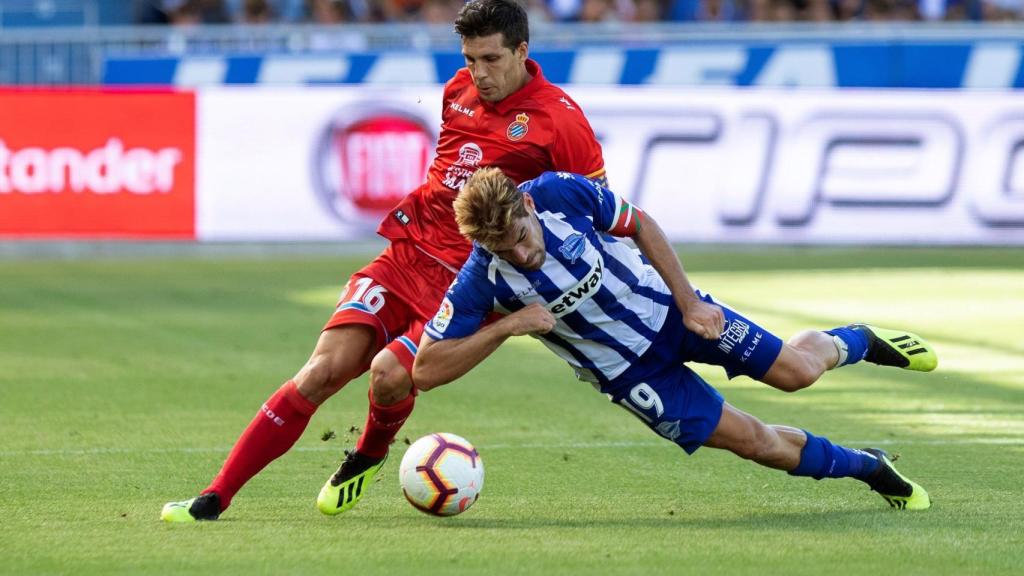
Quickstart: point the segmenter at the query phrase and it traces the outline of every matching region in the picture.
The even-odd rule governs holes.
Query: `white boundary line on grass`
[[[150,449],[122,448],[50,449],[28,450],[10,450],[0,451],[0,457],[29,456],[70,456],[115,454],[226,453],[230,451],[230,447],[182,447],[180,448],[154,448]],[[483,450],[518,449],[545,449],[556,450],[579,449],[630,448],[646,448],[672,446],[667,441],[609,441],[605,442],[531,443],[513,443],[485,444],[478,446]],[[972,445],[1024,445],[1024,437],[994,437],[988,438],[920,440],[868,440],[842,441],[843,445],[854,446],[907,445],[949,446]],[[317,447],[296,447],[291,451],[304,452],[342,452],[342,447],[327,446]]]

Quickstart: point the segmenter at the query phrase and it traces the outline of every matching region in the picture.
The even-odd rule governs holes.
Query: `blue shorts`
[[[779,356],[783,343],[779,338],[737,312],[716,302],[708,295],[701,295],[703,300],[721,305],[725,315],[726,327],[720,340],[707,340],[687,330],[683,324],[681,314],[673,305],[658,336],[644,355],[620,376],[602,387],[602,391],[610,396],[612,401],[625,407],[656,432],[677,444],[690,454],[704,444],[716,428],[721,415],[724,400],[721,394],[683,363],[691,361],[722,366],[730,378],[741,374],[760,380]]]
[[[608,391],[611,401],[620,405],[635,415],[655,432],[679,445],[690,455],[708,440],[720,420],[724,400],[720,393],[689,368],[684,365],[679,365],[647,380],[617,387],[614,392]]]

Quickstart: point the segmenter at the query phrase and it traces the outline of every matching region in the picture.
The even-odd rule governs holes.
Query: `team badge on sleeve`
[[[528,132],[528,128],[529,116],[525,113],[520,113],[516,115],[516,120],[509,125],[507,129],[507,136],[510,140],[515,141],[521,140]]]
[[[433,319],[431,323],[432,327],[439,333],[443,334],[449,325],[454,314],[454,307],[450,300],[446,297],[443,300],[438,311]]]

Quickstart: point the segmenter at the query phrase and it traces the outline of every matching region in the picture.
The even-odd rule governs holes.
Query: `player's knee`
[[[382,404],[392,404],[406,398],[412,391],[412,379],[404,367],[392,354],[382,352],[374,357],[370,367],[370,385],[374,400]]]

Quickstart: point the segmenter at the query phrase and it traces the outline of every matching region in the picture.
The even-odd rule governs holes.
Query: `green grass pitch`
[[[933,340],[941,358],[938,372],[922,375],[863,364],[829,373],[811,389],[788,395],[743,378],[727,382],[719,368],[698,368],[731,402],[769,422],[800,426],[853,446],[875,445],[900,454],[899,468],[931,491],[932,510],[900,514],[855,480],[800,480],[706,448],[690,458],[573,376],[559,360],[530,339],[516,339],[461,381],[421,396],[378,483],[350,514],[325,518],[314,509],[315,496],[366,415],[366,378],[353,382],[320,410],[295,448],[249,483],[220,522],[170,526],[157,520],[163,502],[191,497],[215,474],[230,447],[266,397],[303,364],[344,280],[366,257],[179,258],[66,261],[0,261],[0,573],[7,574],[604,574],[1020,574],[1024,563],[1024,250],[945,249],[921,250],[699,250],[682,256],[694,282],[786,338],[802,328],[827,328],[856,320],[911,329]],[[477,505],[461,516],[443,519],[423,515],[403,501],[396,473],[404,442],[434,431],[452,431],[475,442],[486,466],[486,486]]]

